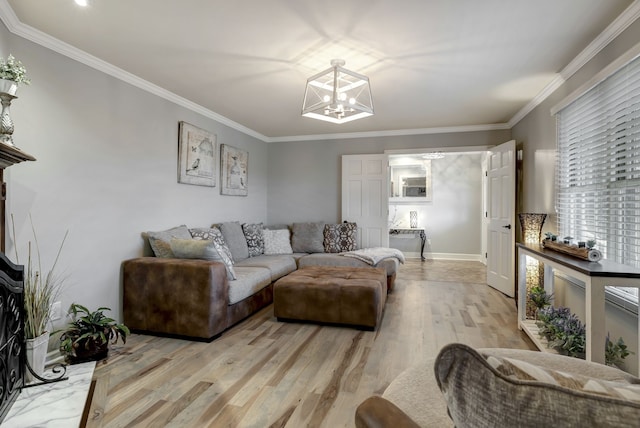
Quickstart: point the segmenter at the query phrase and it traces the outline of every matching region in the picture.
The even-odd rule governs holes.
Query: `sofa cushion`
[[[292,255],[260,255],[262,256],[253,257],[246,259],[238,263],[237,266],[263,267],[269,269],[271,273],[271,282],[275,281],[281,277],[286,275],[296,270],[297,268],[296,261]]]
[[[290,242],[290,233],[288,229],[273,230],[267,229],[263,229],[264,247],[264,254],[267,255],[292,254],[293,252]]]
[[[344,222],[345,223],[333,224],[325,224],[323,231],[323,247],[325,252],[330,253],[336,253],[348,251],[352,251],[357,249],[357,227],[356,223],[352,223]]]
[[[195,228],[189,229],[189,231],[194,240],[211,240],[215,241],[218,245],[216,247],[221,254],[224,259],[232,260],[231,261],[233,264],[233,256],[219,228],[215,227],[209,228]]]
[[[630,421],[640,419],[640,403],[605,393],[588,390],[583,387],[573,388],[557,381],[558,377],[576,378],[582,375],[557,372],[547,368],[537,369],[538,376],[505,374],[513,368],[497,369],[494,365],[503,363],[505,359],[485,352],[481,353],[465,345],[459,344],[449,344],[441,350],[435,362],[435,373],[439,388],[444,394],[450,416],[457,427],[502,426],[536,427],[545,426],[591,426],[628,427]],[[582,363],[590,367],[584,372],[597,373],[600,368],[606,374],[610,368],[605,366],[568,357],[556,355],[568,367]],[[628,382],[618,382],[618,393],[625,395],[631,386]],[[598,375],[590,380],[592,385],[602,383]],[[521,362],[517,364],[522,369],[527,362]]]
[[[229,299],[228,304],[231,305],[239,302],[261,290],[271,283],[271,274],[268,268],[257,267],[235,266],[236,276],[236,281],[229,281]]]
[[[253,257],[260,256],[264,251],[263,228],[263,223],[251,224],[246,223],[242,225],[243,232],[247,243],[249,257]]]
[[[234,262],[237,262],[245,259],[249,257],[249,252],[247,242],[241,226],[239,222],[226,222],[218,225],[218,226],[232,254]]]
[[[147,238],[152,249],[156,257],[163,258],[173,258],[174,256],[173,252],[172,252],[170,243],[173,238],[184,239],[190,239],[191,235],[186,225],[182,225],[164,231],[152,232],[147,232],[143,233],[143,238]]]
[[[227,271],[227,277],[230,281],[236,279],[236,277],[232,261],[228,255],[215,240],[177,239],[173,238],[170,243],[171,248],[176,258],[191,259],[201,259],[217,261],[224,263]]]
[[[293,223],[292,228],[291,244],[293,252],[300,253],[320,253],[324,252],[323,238],[324,223]]]

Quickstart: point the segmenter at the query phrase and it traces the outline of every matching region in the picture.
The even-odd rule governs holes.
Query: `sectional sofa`
[[[162,335],[178,336],[202,340],[212,340],[229,327],[273,302],[273,284],[279,279],[305,266],[344,266],[357,268],[370,267],[383,268],[387,275],[387,291],[393,290],[398,264],[404,259],[399,251],[395,257],[385,258],[374,263],[370,260],[364,261],[355,254],[357,226],[353,223],[328,224],[322,223],[298,223],[266,227],[261,224],[241,224],[237,222],[225,222],[206,228],[189,228],[184,225],[160,232],[143,232],[144,256],[122,262],[123,306],[124,323],[133,331]]]

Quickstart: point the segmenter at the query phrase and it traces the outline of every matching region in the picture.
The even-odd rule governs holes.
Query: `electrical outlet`
[[[58,320],[62,318],[61,302],[60,301],[56,301],[51,305],[51,309],[50,313],[52,322],[53,321]]]

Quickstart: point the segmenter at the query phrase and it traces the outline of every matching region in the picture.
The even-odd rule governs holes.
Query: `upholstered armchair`
[[[390,384],[381,397],[370,397],[357,408],[355,419],[357,427],[437,427],[448,426],[481,428],[486,427],[538,427],[542,426],[627,427],[640,420],[640,379],[616,368],[569,357],[535,351],[493,348],[475,350],[463,344],[450,344],[443,348],[436,359],[409,369],[401,374]]]

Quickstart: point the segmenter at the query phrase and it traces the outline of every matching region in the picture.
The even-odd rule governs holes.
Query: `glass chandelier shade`
[[[330,68],[309,78],[306,84],[302,112],[302,116],[308,117],[339,124],[374,115],[373,105],[369,81],[368,77],[343,68],[345,60],[332,60]]]

